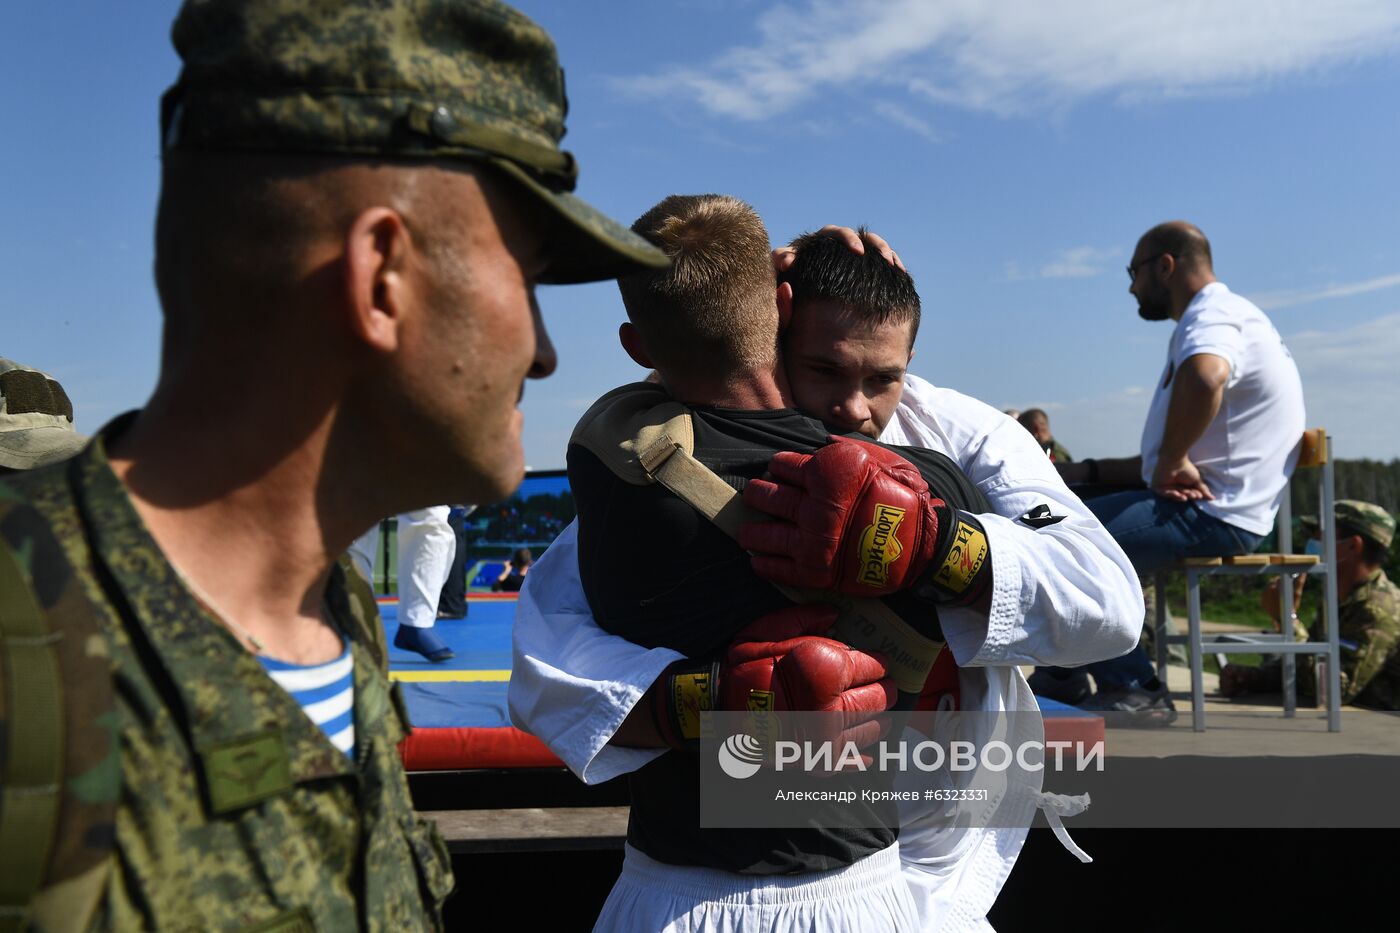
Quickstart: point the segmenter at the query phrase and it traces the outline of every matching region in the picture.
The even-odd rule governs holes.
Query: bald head
[[[1139,315],[1147,321],[1179,320],[1193,298],[1203,288],[1215,281],[1209,242],[1197,227],[1184,221],[1171,221],[1154,226],[1140,238],[1128,267],[1131,283],[1128,291],[1137,298]]]
[[[1146,257],[1159,256],[1165,254],[1173,256],[1184,269],[1203,272],[1212,272],[1213,268],[1210,244],[1198,227],[1186,221],[1169,221],[1153,227],[1140,238],[1137,251],[1138,256]]]

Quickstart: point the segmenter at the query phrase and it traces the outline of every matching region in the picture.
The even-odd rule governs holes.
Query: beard
[[[1138,298],[1138,314],[1145,321],[1160,321],[1168,319],[1171,315],[1170,302],[1170,296],[1166,289],[1158,289],[1154,288]]]

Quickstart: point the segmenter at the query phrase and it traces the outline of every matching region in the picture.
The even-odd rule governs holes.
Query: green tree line
[[[1380,505],[1392,514],[1400,514],[1400,460],[1385,462],[1367,459],[1351,460],[1337,459],[1334,463],[1334,481],[1336,497],[1340,499],[1357,499]],[[1321,467],[1299,469],[1293,480],[1291,503],[1294,515],[1317,514],[1317,473]]]
[[[1367,459],[1347,460],[1339,459],[1334,461],[1334,486],[1336,499],[1354,499],[1378,504],[1393,515],[1400,515],[1400,459],[1386,462]],[[1316,515],[1318,511],[1318,472],[1322,467],[1299,469],[1291,484],[1291,503],[1294,516]],[[1393,545],[1384,568],[1391,580],[1400,579],[1400,549]],[[1302,540],[1295,531],[1295,541],[1301,547]]]

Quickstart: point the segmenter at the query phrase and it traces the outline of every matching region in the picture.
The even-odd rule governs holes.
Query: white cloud
[[[1305,389],[1310,376],[1333,384],[1350,384],[1357,388],[1371,381],[1380,382],[1388,395],[1394,395],[1400,383],[1396,361],[1400,359],[1400,313],[1393,313],[1344,329],[1308,330],[1285,336],[1285,341],[1293,354],[1305,381]]]
[[[1118,251],[1114,249],[1099,249],[1087,246],[1081,246],[1059,252],[1051,261],[1040,267],[1040,276],[1047,278],[1080,278],[1096,276],[1104,271],[1103,262],[1118,255]]]
[[[1119,250],[1111,248],[1105,249],[1088,246],[1080,246],[1059,251],[1031,272],[1027,272],[1018,262],[1008,261],[1003,266],[1006,278],[1013,281],[1031,278],[1085,278],[1097,276],[1106,270],[1103,264],[1121,255]]]
[[[1339,458],[1367,457],[1387,460],[1397,456],[1394,404],[1400,384],[1395,361],[1400,358],[1400,313],[1393,313],[1344,329],[1312,330],[1285,335],[1285,339],[1298,364],[1303,383],[1309,425],[1326,427],[1334,438]]]
[[[1308,290],[1290,290],[1270,292],[1255,296],[1252,299],[1262,308],[1273,310],[1332,298],[1347,297],[1400,286],[1400,274],[1377,277],[1353,283],[1330,284],[1321,288]]]
[[[942,0],[807,0],[773,8],[759,18],[753,43],[728,48],[708,63],[620,80],[619,85],[638,97],[693,100],[710,112],[742,120],[761,120],[789,110],[829,89],[878,81],[900,87],[928,102],[1006,114],[1068,104],[1090,96],[1111,95],[1124,100],[1246,89],[1279,78],[1343,65],[1381,54],[1400,45],[1400,5],[1390,0],[1235,0],[1227,6],[1208,0],[1182,0],[1168,8],[1147,0],[1085,0],[1051,4],[1038,0]]]
[[[876,105],[875,110],[876,114],[888,121],[908,130],[930,142],[939,142],[940,138],[938,134],[928,122],[912,114],[904,108],[887,100]]]

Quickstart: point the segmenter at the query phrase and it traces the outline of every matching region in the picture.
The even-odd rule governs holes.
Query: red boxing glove
[[[653,714],[659,733],[671,748],[691,748],[700,735],[699,713],[712,710],[743,711],[808,711],[844,714],[839,720],[833,717],[833,729],[839,723],[840,742],[854,741],[859,748],[877,740],[882,724],[875,719],[893,705],[897,691],[881,660],[823,635],[833,626],[839,612],[826,604],[783,608],[759,618],[736,635],[721,662],[677,661],[664,671],[653,690]]]
[[[917,468],[891,450],[852,439],[838,437],[811,455],[783,452],[772,457],[769,469],[773,480],[751,480],[744,491],[745,504],[784,521],[743,524],[740,529],[739,544],[754,553],[752,567],[760,576],[782,585],[834,590],[852,596],[876,597],[921,584],[935,601],[963,605],[976,601],[991,579],[986,536],[979,522],[933,494]]]

